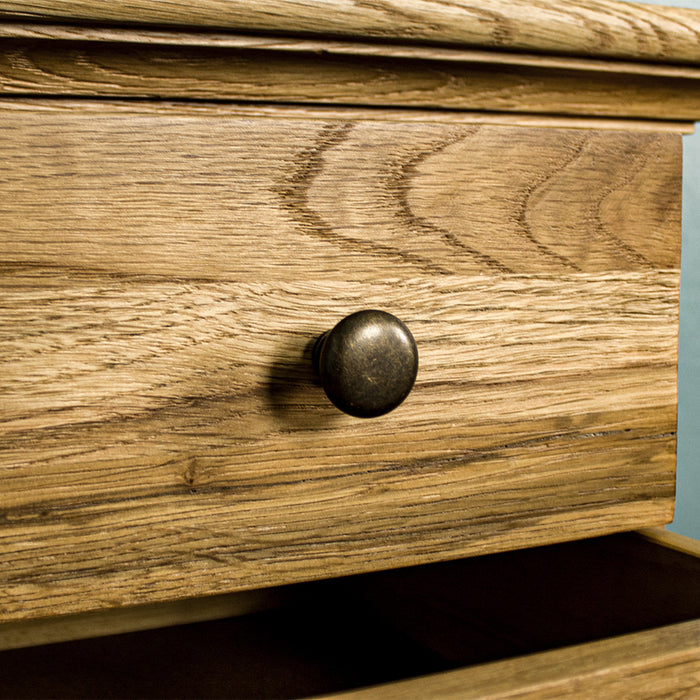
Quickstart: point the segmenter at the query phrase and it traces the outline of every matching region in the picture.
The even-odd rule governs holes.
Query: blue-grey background
[[[698,352],[700,345],[700,124],[696,124],[696,134],[684,136],[684,149],[683,224],[681,260],[681,287],[679,353],[678,463],[675,519],[668,529],[700,539],[700,356]],[[696,0],[693,4],[700,10],[700,0]]]
[[[676,506],[675,519],[668,529],[700,540],[700,352],[700,244],[700,124],[696,124],[696,134],[684,136],[683,237],[682,241],[679,358],[678,460]],[[700,0],[635,0],[655,4],[700,9]]]

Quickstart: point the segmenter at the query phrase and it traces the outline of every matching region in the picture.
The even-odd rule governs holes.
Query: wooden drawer
[[[621,535],[289,587],[285,606],[247,616],[103,638],[0,652],[3,675],[0,697],[110,697],[285,698],[334,693],[344,698],[499,698],[608,697],[623,698],[696,697],[700,691],[700,564],[698,543],[664,535]]]
[[[227,592],[530,546],[669,522],[674,493],[677,307],[679,278],[680,135],[650,127],[623,131],[558,120],[543,126],[479,115],[134,102],[17,101],[0,104],[3,171],[0,180],[1,331],[0,618],[12,620]],[[330,405],[313,377],[309,354],[313,340],[347,313],[375,306],[403,318],[415,335],[421,359],[417,384],[405,404],[385,417],[365,421],[343,415]]]

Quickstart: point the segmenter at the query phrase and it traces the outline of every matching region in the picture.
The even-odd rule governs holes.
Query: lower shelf
[[[276,698],[350,692],[358,697],[476,697],[513,690],[517,683],[529,683],[534,697],[556,697],[587,682],[623,682],[632,689],[624,670],[631,667],[638,682],[658,696],[663,683],[700,692],[700,557],[635,533],[628,534],[289,587],[276,608],[231,618],[0,652],[0,698],[70,697],[137,698]]]

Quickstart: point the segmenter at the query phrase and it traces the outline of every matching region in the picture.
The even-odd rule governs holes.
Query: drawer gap
[[[700,618],[700,559],[632,533],[286,587],[280,607],[237,617],[0,652],[1,698],[40,697],[296,697],[347,690],[598,640]]]

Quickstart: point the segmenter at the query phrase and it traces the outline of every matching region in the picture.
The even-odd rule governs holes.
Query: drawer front
[[[677,134],[477,124],[464,117],[414,117],[376,113],[46,101],[1,106],[0,285],[0,426],[0,614],[7,620],[250,588],[539,544],[666,522],[672,518],[675,456],[677,304],[679,280],[680,138]],[[328,402],[310,367],[312,340],[346,314],[362,308],[382,308],[402,318],[415,335],[421,360],[416,385],[405,403],[387,416],[365,420],[343,415]]]

